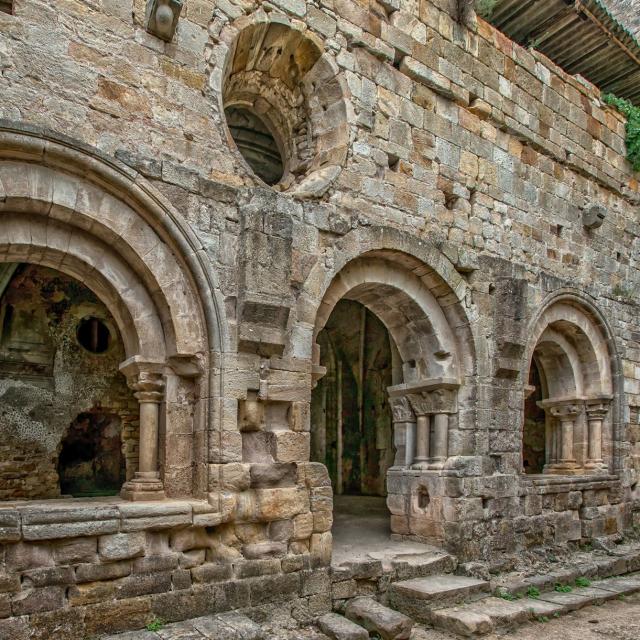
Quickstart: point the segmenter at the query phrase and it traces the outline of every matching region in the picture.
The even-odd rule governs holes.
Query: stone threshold
[[[0,507],[0,544],[23,541],[40,541],[138,531],[161,528],[169,528],[187,526],[215,526],[221,523],[221,516],[207,501],[185,500],[170,500],[146,502],[130,502],[116,497],[82,499],[61,499],[4,503]]]

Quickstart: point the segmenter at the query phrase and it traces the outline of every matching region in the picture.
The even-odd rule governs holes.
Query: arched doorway
[[[387,388],[392,385],[392,353],[389,335],[381,321],[363,305],[355,301],[341,300],[336,306],[317,340],[321,348],[321,364],[328,371],[313,391],[311,410],[313,422],[311,460],[326,464],[336,494],[386,496],[386,473],[394,459],[392,417],[388,399]]]
[[[613,462],[614,427],[610,409],[613,393],[612,353],[605,328],[595,312],[576,299],[558,299],[545,308],[537,318],[533,328],[529,352],[528,383],[524,408],[523,445],[523,468],[525,473],[540,473],[566,475],[591,474],[607,474]]]
[[[326,444],[326,416],[345,418],[344,406],[336,410],[336,388],[344,393],[345,379],[364,358],[344,356],[344,342],[357,344],[362,334],[357,328],[371,317],[384,331],[389,347],[385,368],[386,392],[392,415],[393,444],[386,462],[390,465],[386,470],[387,507],[391,517],[386,519],[386,532],[439,541],[444,531],[442,501],[434,499],[439,488],[438,477],[446,473],[452,457],[463,465],[462,457],[472,452],[468,436],[474,420],[471,410],[459,411],[458,400],[462,387],[466,398],[473,386],[474,347],[465,313],[452,290],[439,274],[416,257],[389,249],[376,249],[356,257],[346,263],[328,283],[318,307],[314,330],[314,370],[318,383],[313,395],[311,418],[312,441]],[[351,508],[347,518],[334,517],[334,541],[341,537],[336,525],[344,521],[352,523],[357,515]],[[360,534],[370,540],[370,520],[365,518]],[[344,488],[344,481],[333,471],[335,493]],[[351,455],[360,467],[357,450]],[[334,505],[340,507],[341,499],[336,495]],[[353,376],[356,396],[358,376]],[[444,266],[441,255],[437,266]]]

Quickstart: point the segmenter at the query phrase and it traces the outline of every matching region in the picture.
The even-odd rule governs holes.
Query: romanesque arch
[[[77,147],[44,131],[5,129],[0,131],[0,263],[30,263],[53,268],[85,284],[111,312],[123,341],[126,359],[119,365],[140,404],[140,462],[135,478],[125,485],[122,496],[132,499],[154,499],[169,496],[204,494],[206,454],[194,451],[192,442],[182,442],[187,435],[214,427],[220,417],[214,399],[219,396],[221,380],[210,375],[211,355],[224,351],[226,333],[219,309],[219,294],[197,239],[175,211],[136,172],[85,147]],[[190,455],[181,460],[175,455],[178,445]],[[190,407],[181,406],[181,402],[192,403]]]
[[[314,347],[313,362],[319,364],[319,350],[315,341],[338,301],[344,299],[358,301],[377,316],[388,330],[401,361],[397,367],[400,373],[389,390],[395,424],[396,466],[426,470],[442,469],[451,456],[470,455],[461,438],[449,438],[462,422],[471,425],[474,419],[473,410],[466,399],[472,395],[476,370],[474,340],[463,302],[466,285],[461,277],[438,251],[428,243],[384,227],[350,233],[336,246],[333,269],[319,267],[312,272],[300,297],[298,319],[313,319],[309,330]],[[318,377],[324,372],[317,370]]]
[[[617,359],[614,342],[606,322],[600,313],[589,301],[570,292],[563,292],[550,298],[532,322],[527,354],[525,420],[523,435],[523,454],[525,471],[558,474],[606,473],[613,468],[616,425],[616,377]],[[541,443],[544,430],[544,466],[541,470],[539,463],[535,469],[527,469],[527,440],[535,437],[535,428]],[[537,426],[531,414],[538,410]]]

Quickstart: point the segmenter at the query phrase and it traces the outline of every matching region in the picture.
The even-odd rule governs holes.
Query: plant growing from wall
[[[627,157],[634,171],[640,171],[640,107],[634,105],[629,101],[618,97],[612,94],[605,94],[602,98],[605,103],[615,107],[619,111],[627,117],[626,128],[626,137]]]
[[[481,17],[486,20],[490,19],[497,4],[498,0],[475,0],[475,9],[477,14]]]

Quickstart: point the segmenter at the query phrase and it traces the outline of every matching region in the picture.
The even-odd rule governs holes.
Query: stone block
[[[88,563],[95,561],[97,552],[97,538],[79,538],[60,541],[53,548],[53,556],[56,563],[63,565],[67,564]]]
[[[347,605],[344,615],[350,620],[364,628],[370,633],[376,633],[384,640],[409,640],[413,626],[413,621],[403,614],[384,606],[371,598],[362,597],[351,600]]]
[[[335,613],[329,613],[319,618],[317,623],[321,631],[326,635],[333,640],[368,640],[369,634],[367,630],[344,617]]]
[[[22,575],[23,587],[26,588],[41,587],[59,585],[69,585],[75,583],[75,575],[73,567],[47,567],[25,571]]]
[[[122,561],[105,564],[81,564],[77,566],[75,570],[76,574],[76,581],[80,583],[85,582],[101,581],[106,580],[113,580],[130,575],[132,571],[132,563],[127,561]]]
[[[56,610],[64,607],[65,595],[65,587],[54,586],[52,587],[26,589],[12,597],[12,611],[15,616],[25,615],[39,612]]]
[[[98,550],[101,561],[114,561],[130,559],[144,555],[146,539],[144,532],[138,532],[134,533],[121,533],[100,537],[98,543]]]
[[[276,462],[284,463],[301,462],[308,460],[310,453],[310,433],[287,431],[278,431],[274,433],[274,449]]]

